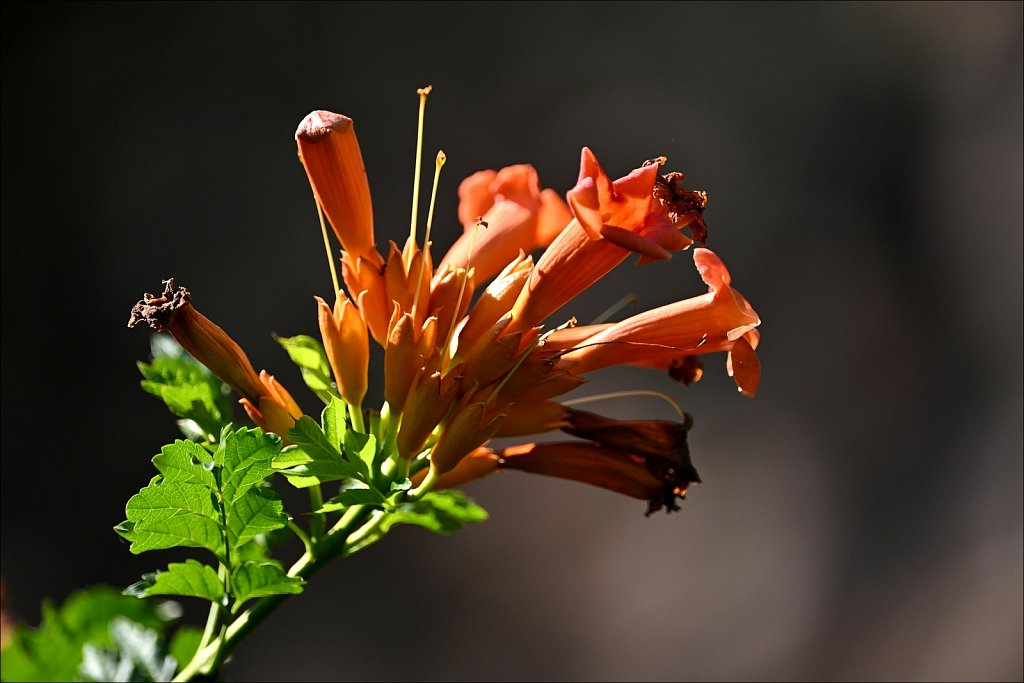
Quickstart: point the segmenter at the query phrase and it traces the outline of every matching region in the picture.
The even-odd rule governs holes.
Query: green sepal
[[[167,571],[145,574],[142,579],[124,590],[124,594],[139,598],[161,595],[172,595],[201,598],[213,602],[220,602],[224,595],[224,586],[215,569],[190,558],[182,563],[169,563]]]
[[[279,564],[271,562],[255,562],[247,561],[237,567],[231,577],[232,590],[235,596],[235,603],[236,609],[249,599],[281,594],[297,594],[302,593],[305,581],[300,577],[291,577],[284,572]]]
[[[292,360],[300,369],[304,383],[326,404],[339,395],[332,379],[332,374],[326,354],[320,342],[310,336],[300,335],[292,337],[275,337],[277,342],[282,346]]]

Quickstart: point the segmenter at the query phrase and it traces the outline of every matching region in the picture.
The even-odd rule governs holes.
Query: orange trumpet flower
[[[617,364],[637,364],[667,368],[682,357],[721,351],[730,351],[730,365],[740,390],[748,396],[756,392],[760,374],[755,349],[759,339],[754,328],[760,324],[760,319],[745,298],[731,286],[731,277],[723,262],[709,249],[695,249],[694,258],[697,269],[709,290],[707,294],[683,300],[642,313],[615,324],[596,326],[592,335],[578,341],[577,347],[563,356],[559,364],[575,374],[581,374]],[[588,329],[584,327],[571,331],[576,339]],[[736,362],[731,356],[735,349],[741,361]],[[741,364],[743,372],[735,372]]]

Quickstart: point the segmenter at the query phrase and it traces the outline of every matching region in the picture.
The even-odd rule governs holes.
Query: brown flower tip
[[[692,239],[701,246],[705,246],[708,234],[702,215],[708,200],[706,192],[684,188],[681,183],[686,176],[680,172],[672,172],[656,177],[653,192],[654,198],[662,205],[670,221],[678,227],[687,229]]]
[[[692,463],[687,442],[687,433],[692,426],[692,419],[688,414],[682,423],[658,420],[644,421],[619,421],[583,411],[568,409],[568,426],[562,427],[562,431],[591,441],[615,452],[625,453],[643,463],[651,474],[660,484],[649,496],[648,515],[664,507],[668,513],[678,510],[677,498],[684,498],[690,483],[700,483],[701,479]]]
[[[310,113],[300,122],[295,134],[296,140],[303,140],[315,142],[332,132],[345,133],[353,124],[352,119],[339,114],[324,110],[318,110]]]
[[[184,287],[176,288],[174,278],[170,278],[162,282],[165,286],[163,293],[159,297],[149,293],[145,293],[143,298],[132,309],[128,327],[132,328],[144,321],[152,328],[157,331],[164,331],[167,325],[178,310],[191,303],[191,293]]]

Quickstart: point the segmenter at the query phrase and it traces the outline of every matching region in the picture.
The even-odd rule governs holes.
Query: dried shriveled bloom
[[[264,371],[257,375],[244,351],[225,331],[196,310],[191,303],[191,293],[185,287],[176,287],[173,278],[164,281],[165,289],[159,297],[148,293],[133,307],[128,324],[130,328],[145,321],[154,331],[168,331],[184,349],[241,396],[241,403],[256,424],[268,431],[284,436],[302,414],[293,398],[273,377]]]

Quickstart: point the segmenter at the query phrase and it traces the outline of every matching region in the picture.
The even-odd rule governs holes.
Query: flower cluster
[[[660,368],[688,385],[704,373],[698,355],[725,352],[727,370],[743,394],[754,395],[759,382],[757,313],[736,289],[722,260],[706,247],[705,194],[684,188],[681,173],[661,173],[665,158],[652,159],[625,176],[612,181],[589,148],[582,149],[578,182],[563,199],[553,189],[542,189],[534,167],[522,165],[478,172],[460,183],[458,214],[465,233],[437,260],[428,238],[378,247],[369,186],[352,120],[339,114],[316,110],[301,121],[295,135],[300,159],[320,208],[340,242],[343,285],[330,301],[316,297],[320,333],[338,395],[348,404],[353,427],[375,434],[385,458],[420,487],[452,487],[506,468],[586,482],[649,502],[649,513],[663,507],[672,512],[691,483],[700,482],[686,444],[691,421],[621,421],[574,409],[558,398],[582,384],[589,373],[620,364]],[[265,371],[257,374],[240,348],[220,328],[193,309],[188,291],[169,281],[161,297],[148,295],[134,308],[130,325],[143,321],[172,333],[184,348],[240,394],[246,411],[255,424],[284,437],[302,413],[288,392]],[[692,247],[694,264],[708,291],[613,323],[578,326],[565,314],[548,323],[567,304],[635,252],[643,264]],[[372,342],[384,348],[384,404],[379,413],[363,410]],[[576,439],[491,449],[491,438],[528,436],[559,429]]]

